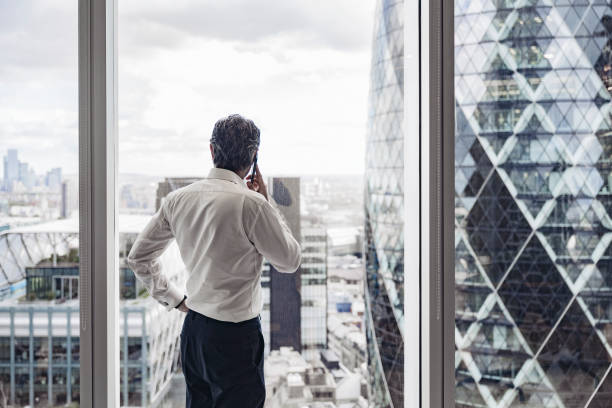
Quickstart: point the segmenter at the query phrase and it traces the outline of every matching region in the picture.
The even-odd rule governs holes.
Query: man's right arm
[[[268,201],[264,201],[259,204],[259,207],[251,227],[247,234],[249,239],[260,253],[274,266],[277,271],[287,273],[293,273],[298,269],[301,262],[301,250],[300,245],[294,237],[290,229],[284,221],[279,211],[271,205]]]

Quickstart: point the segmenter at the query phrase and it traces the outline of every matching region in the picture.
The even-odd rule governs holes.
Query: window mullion
[[[421,2],[421,48],[420,52],[421,80],[420,179],[421,245],[421,407],[449,408],[454,406],[454,27],[454,3],[443,0],[430,0]]]
[[[115,254],[117,237],[115,188],[116,182],[116,125],[117,71],[116,0],[79,0],[79,212],[80,254],[80,343],[81,350],[80,369],[80,405],[84,407],[102,407],[119,406],[118,298],[117,258]]]

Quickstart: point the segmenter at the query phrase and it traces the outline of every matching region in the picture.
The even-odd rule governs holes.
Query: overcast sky
[[[208,140],[215,120],[230,113],[240,113],[254,120],[263,132],[259,160],[263,174],[354,174],[363,172],[374,0],[179,0],[119,0],[119,171],[163,176],[205,174],[212,165],[208,151]],[[0,155],[4,155],[7,148],[19,148],[20,160],[29,162],[39,173],[60,165],[67,174],[77,172],[77,0],[0,0]]]

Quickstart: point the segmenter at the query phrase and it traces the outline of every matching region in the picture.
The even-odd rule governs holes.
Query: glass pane
[[[381,24],[383,1],[374,16],[375,1],[289,2],[285,5],[243,0],[222,5],[187,1],[178,6],[141,1],[119,2],[119,239],[121,399],[121,405],[184,404],[185,388],[179,355],[180,335],[184,317],[179,311],[167,311],[149,295],[143,283],[136,279],[126,260],[138,234],[173,191],[205,182],[213,163],[208,147],[215,121],[235,112],[253,120],[262,132],[258,161],[270,193],[303,251],[302,263],[296,275],[280,273],[267,259],[250,270],[240,271],[251,285],[253,316],[259,313],[264,341],[263,356],[269,402],[281,407],[314,403],[367,405],[369,377],[366,354],[363,244],[364,214],[364,163],[369,77],[372,48],[372,23]],[[235,237],[216,237],[214,227],[181,246],[174,239],[159,257],[160,270],[182,291],[195,291],[200,284],[199,278],[209,272],[205,267],[182,262],[206,240],[217,238],[232,247],[236,240],[246,241],[241,228],[235,228]],[[390,178],[394,215],[401,213],[399,169],[381,175]],[[402,28],[398,20],[402,3],[391,2],[389,33],[397,42]],[[396,142],[402,137],[395,115],[388,126],[382,121],[375,123]],[[387,97],[394,97],[394,110],[402,112],[400,92],[396,86]],[[401,51],[395,50],[393,62],[401,72]],[[340,383],[351,384],[346,394],[336,393]],[[402,242],[393,242],[392,254],[401,254]],[[204,222],[205,208],[191,223]],[[399,294],[401,268],[394,271]],[[220,289],[214,294],[220,297],[236,295]],[[293,375],[291,366],[304,366],[303,372]],[[398,331],[391,347],[401,344],[401,335]],[[401,393],[400,378],[392,385]]]
[[[71,290],[70,299],[76,299],[78,298],[79,288],[79,279],[77,278],[72,278],[71,281]]]
[[[373,406],[387,407],[391,406],[400,407],[404,405],[403,387],[404,381],[403,323],[404,319],[404,239],[403,235],[404,215],[403,199],[404,195],[403,125],[404,105],[403,99],[404,29],[403,23],[404,1],[378,1],[374,18],[374,28],[366,150],[365,223],[366,310],[367,360],[370,376],[370,393]]]
[[[612,189],[612,119],[610,112],[612,81],[612,33],[609,24],[612,18],[611,3],[594,0],[538,2],[487,1],[455,1],[455,85],[456,109],[455,160],[455,233],[456,405],[463,407],[608,407],[612,397],[611,316],[612,288]]]
[[[70,289],[70,279],[63,278],[62,281],[62,299],[70,299],[71,292]]]
[[[54,363],[62,363],[67,361],[67,341],[66,337],[52,337],[52,356]],[[59,319],[54,319],[54,323],[59,323]]]
[[[77,1],[36,1],[27,2],[0,2],[0,136],[0,155],[2,162],[0,173],[0,407],[78,406],[78,383],[71,382],[68,366],[73,376],[79,373],[78,359],[71,359],[71,339],[79,340],[78,265],[78,116]],[[70,279],[77,282],[71,288]]]

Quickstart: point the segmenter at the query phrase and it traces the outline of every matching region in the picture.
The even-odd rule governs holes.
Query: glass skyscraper
[[[403,407],[403,373],[404,367],[402,322],[404,314],[403,307],[403,139],[403,1],[391,0],[379,0],[376,7],[374,27],[366,150],[365,201],[365,232],[366,282],[366,333],[368,345],[368,362],[370,376],[370,404],[377,407]]]
[[[302,348],[301,317],[301,307],[302,303],[301,292],[301,268],[292,274],[278,272],[272,264],[269,268],[269,315],[270,343],[269,350],[277,350],[281,347],[291,347],[295,350],[301,352]],[[301,242],[300,191],[300,177],[272,177],[268,183],[269,193],[277,205],[278,210],[297,241]]]
[[[455,59],[456,135],[455,141],[456,291],[456,407],[610,407],[612,396],[612,139],[611,99],[612,79],[612,12],[609,0],[555,0],[497,1],[456,0],[455,5]]]
[[[301,298],[301,343],[302,356],[308,361],[318,358],[321,352],[327,348],[327,229],[321,225],[301,225],[301,236],[302,258],[300,268],[301,288],[300,292]]]

